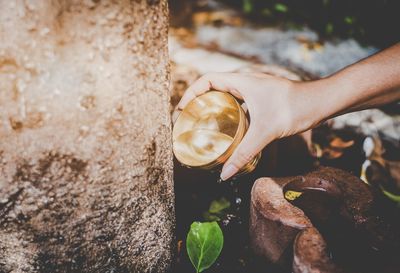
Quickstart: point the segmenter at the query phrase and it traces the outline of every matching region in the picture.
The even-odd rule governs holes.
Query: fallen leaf
[[[397,195],[385,190],[385,188],[384,190],[382,186],[381,188],[382,192],[390,199],[395,202],[400,203],[400,195]]]
[[[327,148],[323,149],[323,157],[324,157],[328,159],[334,159],[338,158],[342,156],[344,151],[343,150],[339,150]]]
[[[217,213],[217,214],[222,212],[223,210],[228,209],[231,205],[229,201],[225,198],[223,197],[217,200],[213,200],[210,205],[209,210],[210,213]]]
[[[290,201],[293,201],[301,196],[304,193],[300,192],[291,190],[289,190],[284,193],[285,200],[286,199]]]
[[[191,226],[190,230],[187,236],[186,245],[187,250],[190,260],[198,273],[203,271],[211,266],[215,262],[219,255],[222,249],[223,245],[224,239],[222,231],[217,222],[207,222],[203,223],[197,222],[193,222]]]
[[[354,140],[345,141],[338,137],[336,137],[332,140],[331,140],[329,145],[333,148],[343,149],[348,148],[354,145]]]
[[[181,252],[182,248],[183,241],[181,240],[180,239],[177,243],[177,250],[178,254]]]

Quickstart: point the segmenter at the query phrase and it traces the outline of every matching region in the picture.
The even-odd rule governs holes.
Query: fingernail
[[[225,167],[224,167],[222,171],[220,176],[222,180],[226,180],[233,176],[238,170],[238,169],[235,165],[231,164],[229,164]]]
[[[176,121],[180,114],[182,110],[178,109],[175,109],[172,114],[171,120],[172,118],[172,122],[174,125]]]

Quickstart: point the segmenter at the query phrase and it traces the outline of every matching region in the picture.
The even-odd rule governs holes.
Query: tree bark
[[[168,13],[166,0],[98,1],[63,0],[19,1],[0,0],[0,272],[165,272],[171,264],[174,223],[174,197],[173,193],[168,84],[169,80],[167,48]]]

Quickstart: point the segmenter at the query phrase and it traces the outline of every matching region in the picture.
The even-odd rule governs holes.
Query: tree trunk
[[[0,0],[0,262],[0,272],[165,272],[171,264],[174,223],[174,197],[173,193],[168,84],[169,80],[167,48],[168,13],[166,0],[98,1],[63,0],[21,1]]]

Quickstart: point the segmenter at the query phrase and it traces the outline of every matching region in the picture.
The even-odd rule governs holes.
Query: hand
[[[293,135],[311,129],[326,119],[346,112],[369,108],[400,100],[400,43],[377,54],[350,66],[326,78],[310,82],[296,82],[264,74],[252,74],[218,73],[208,74],[202,77],[189,87],[178,106],[182,110],[190,100],[212,89],[228,92],[246,102],[250,116],[250,126],[245,136],[233,154],[223,166],[221,177],[224,181],[229,178],[248,162],[269,143],[275,139]]]
[[[221,179],[226,180],[236,173],[268,144],[275,139],[293,135],[304,131],[314,126],[320,122],[319,116],[313,109],[313,102],[310,96],[311,90],[308,90],[307,83],[297,82],[261,73],[215,73],[204,75],[188,88],[178,105],[178,109],[183,109],[192,99],[210,90],[216,90],[228,92],[240,99],[244,100],[248,108],[250,119],[250,125],[246,134],[232,155],[224,165],[221,174]]]

